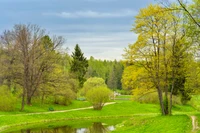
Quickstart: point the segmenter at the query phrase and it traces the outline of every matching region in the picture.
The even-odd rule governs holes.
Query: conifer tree
[[[74,49],[74,53],[73,51],[72,56],[73,59],[71,65],[71,72],[74,72],[77,77],[79,81],[79,85],[81,88],[86,80],[85,77],[84,77],[87,71],[88,66],[88,62],[86,58],[85,56],[84,58],[84,52],[83,54],[78,44],[77,43]]]

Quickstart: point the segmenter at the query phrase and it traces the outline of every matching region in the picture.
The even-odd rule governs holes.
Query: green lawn
[[[26,111],[22,113],[18,111],[14,112],[0,112],[0,130],[6,127],[19,125],[34,124],[54,121],[55,122],[65,120],[78,120],[101,119],[121,118],[125,118],[128,120],[121,129],[120,129],[115,132],[128,132],[132,131],[136,132],[140,131],[145,132],[156,130],[161,131],[162,128],[164,131],[170,129],[169,131],[175,131],[179,132],[184,131],[191,129],[191,122],[190,118],[186,115],[179,115],[184,114],[197,113],[193,107],[189,106],[184,106],[178,105],[173,107],[173,113],[178,115],[168,117],[160,116],[160,112],[159,105],[155,104],[141,104],[136,102],[130,101],[116,100],[114,104],[106,106],[100,111],[90,109],[78,111],[53,113],[51,114],[35,114],[25,115],[29,112],[44,112],[48,111],[49,106],[53,106],[55,110],[63,110],[77,108],[92,106],[88,102],[82,101],[75,101],[69,106],[50,105],[46,105],[42,106],[38,104],[33,104],[33,106],[26,106],[25,110]],[[176,128],[176,121],[181,128]],[[133,118],[130,120],[127,119]],[[142,125],[138,126],[137,124]]]
[[[191,132],[192,126],[191,119],[186,115],[178,115],[174,116],[162,116],[150,117],[142,116],[138,117],[134,117],[122,124],[119,124],[117,130],[113,132],[116,133],[189,133]]]
[[[77,111],[61,113],[47,114],[39,114],[25,115],[21,114],[15,115],[10,115],[6,114],[4,115],[0,115],[0,127],[4,126],[8,126],[18,124],[23,124],[28,122],[31,123],[35,123],[39,122],[50,121],[55,120],[55,121],[59,120],[70,119],[87,119],[106,118],[112,118],[128,116],[132,116],[136,114],[153,113],[152,115],[159,115],[159,107],[158,105],[150,104],[140,104],[135,102],[127,101],[117,101],[117,103],[112,105],[105,106],[101,111],[97,111],[92,109]]]
[[[123,99],[131,99],[132,97],[132,95],[117,95],[116,98]]]
[[[55,104],[42,104],[35,102],[32,103],[32,106],[25,105],[24,111],[22,112],[19,111],[21,107],[21,105],[19,101],[18,104],[16,106],[16,110],[12,112],[4,112],[0,111],[0,115],[11,114],[23,114],[28,113],[41,112],[45,112],[49,111],[49,108],[52,107],[54,107],[52,108],[56,111],[61,110],[67,110],[71,109],[80,108],[92,106],[89,102],[85,101],[81,101],[75,100],[70,105],[66,106]]]

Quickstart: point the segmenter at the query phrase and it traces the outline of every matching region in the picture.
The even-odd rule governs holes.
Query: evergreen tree
[[[82,87],[84,82],[86,81],[85,77],[84,77],[87,71],[88,66],[88,62],[86,58],[85,56],[84,58],[84,52],[83,54],[78,44],[77,43],[74,49],[74,53],[73,51],[72,56],[73,59],[71,65],[71,72],[74,72],[76,75],[79,81],[79,86]]]

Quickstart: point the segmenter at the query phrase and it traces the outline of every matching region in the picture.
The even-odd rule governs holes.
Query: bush
[[[55,104],[66,105],[67,105],[71,104],[72,100],[74,100],[76,98],[76,94],[70,89],[66,89],[68,90],[65,90],[65,92],[60,92],[56,94],[54,98],[55,98],[54,101]]]
[[[1,86],[0,89],[0,111],[11,111],[15,110],[16,105],[17,101],[17,98],[11,93],[6,86]]]
[[[86,95],[87,100],[91,103],[92,103],[94,109],[97,110],[101,110],[106,102],[109,101],[109,97],[111,93],[111,91],[106,87],[96,87],[94,88],[89,90]]]
[[[103,87],[107,87],[107,85],[105,83],[104,79],[95,77],[91,77],[93,78],[90,78],[85,82],[83,87],[80,91],[80,96],[86,96],[87,92],[91,89],[95,87],[101,87],[99,86]]]

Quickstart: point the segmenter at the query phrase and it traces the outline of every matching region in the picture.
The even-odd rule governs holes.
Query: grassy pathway
[[[8,115],[11,116],[22,116],[31,115],[44,114],[48,114],[61,113],[74,111],[78,111],[83,110],[91,109],[94,107],[92,106],[88,107],[80,108],[65,110],[55,111],[53,111],[49,112],[51,111],[45,112],[31,113],[22,114],[18,114]],[[108,102],[110,103],[105,103],[105,105],[103,106],[112,105],[110,104],[115,104],[117,102]],[[4,116],[8,116],[6,115],[0,115],[0,117]]]

